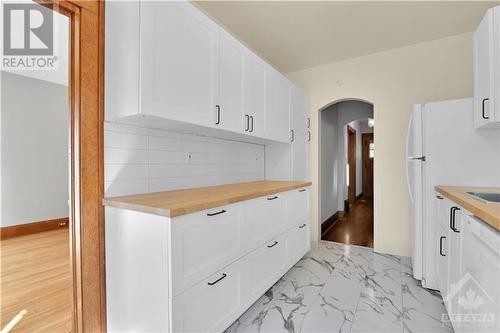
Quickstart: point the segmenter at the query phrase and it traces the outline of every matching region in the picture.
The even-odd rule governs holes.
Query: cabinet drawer
[[[191,286],[214,273],[244,255],[245,249],[243,218],[243,203],[238,203],[174,218],[171,222],[171,251],[172,273],[172,292],[174,296]]]
[[[310,241],[309,222],[303,222],[302,224],[298,224],[288,231],[285,235],[286,249],[287,265],[291,266],[294,264],[310,250]]]
[[[252,303],[268,290],[284,273],[287,268],[285,238],[283,234],[280,237],[274,238],[245,257],[245,271],[245,287],[248,293]]]
[[[246,238],[248,242],[249,250],[252,250],[263,244],[280,233],[285,229],[286,219],[286,193],[278,193],[269,196],[257,198],[246,202],[245,207],[245,213],[247,228]]]
[[[300,222],[308,219],[309,215],[309,189],[303,188],[287,192],[287,199],[286,222],[288,226],[296,225]]]
[[[177,296],[172,299],[172,315],[173,319],[172,326],[172,332],[221,332],[229,326],[242,312],[243,301],[246,297],[243,293],[242,282],[244,277],[242,260],[234,263]]]

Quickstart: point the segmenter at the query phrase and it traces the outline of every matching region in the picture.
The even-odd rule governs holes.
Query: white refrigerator
[[[421,280],[424,287],[432,289],[438,289],[437,269],[437,231],[435,189],[435,185],[464,186],[500,186],[500,130],[473,130],[473,98],[462,99],[414,105],[410,120],[407,137],[407,179],[411,202],[412,244],[412,256],[413,274],[416,279]]]

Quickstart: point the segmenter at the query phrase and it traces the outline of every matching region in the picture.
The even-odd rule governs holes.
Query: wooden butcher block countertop
[[[487,203],[469,195],[465,192],[477,192],[500,193],[500,188],[463,187],[439,186],[435,186],[436,191],[442,194],[484,221],[495,229],[500,231],[500,204],[491,202]]]
[[[277,193],[310,186],[313,183],[305,181],[301,182],[279,181],[257,181],[255,182],[250,182],[208,187],[169,191],[126,196],[105,198],[102,203],[106,206],[126,209],[170,217],[175,217],[207,209]]]

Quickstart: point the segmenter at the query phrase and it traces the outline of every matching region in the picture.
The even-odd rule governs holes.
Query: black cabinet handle
[[[271,248],[277,245],[278,243],[278,241],[276,241],[271,245],[267,245],[268,248]]]
[[[207,216],[215,216],[221,214],[226,213],[226,210],[221,210],[221,211],[214,213],[207,213]]]
[[[299,192],[305,192],[307,190],[305,189],[300,189]]]
[[[270,200],[274,200],[278,198],[278,196],[273,196],[275,197],[268,197],[267,200],[272,201]]]
[[[450,229],[457,233],[461,232],[455,227],[455,212],[461,209],[455,206],[450,208]]]
[[[253,132],[254,130],[254,118],[253,116],[249,116],[250,121],[250,125],[249,128],[250,128],[249,132]]]
[[[311,118],[307,117],[307,128],[310,128],[310,119]]]
[[[442,249],[442,243],[443,239],[446,239],[446,236],[441,236],[440,239],[439,252],[441,256],[445,257],[447,255],[443,254]]]
[[[289,131],[291,132],[291,142],[294,142],[295,138],[294,130]]]
[[[440,200],[441,200],[445,199],[441,196],[437,195],[436,198]]]
[[[306,132],[308,133],[308,142],[312,141],[311,140],[311,132],[310,131]]]
[[[215,124],[217,125],[220,124],[221,116],[220,110],[221,111],[220,105],[216,105],[217,119]]]
[[[485,102],[490,100],[488,99],[490,98],[484,98],[481,103],[482,105],[482,118],[485,119],[489,119],[489,116],[485,116]]]
[[[303,228],[307,225],[305,224],[303,224],[299,226],[299,228]]]
[[[245,131],[249,131],[249,116],[247,113],[245,116],[245,120],[246,124]]]
[[[213,285],[214,285],[223,279],[228,275],[224,273],[222,275],[222,277],[221,277],[215,281],[213,282],[208,282],[208,285],[212,286]]]

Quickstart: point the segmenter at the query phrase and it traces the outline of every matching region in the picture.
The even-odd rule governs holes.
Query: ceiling
[[[196,5],[221,24],[283,73],[291,72],[341,60],[472,31],[476,28],[487,8],[500,4],[500,1],[470,1],[466,2],[446,1],[441,2],[415,1],[409,2],[341,1],[197,1]]]

